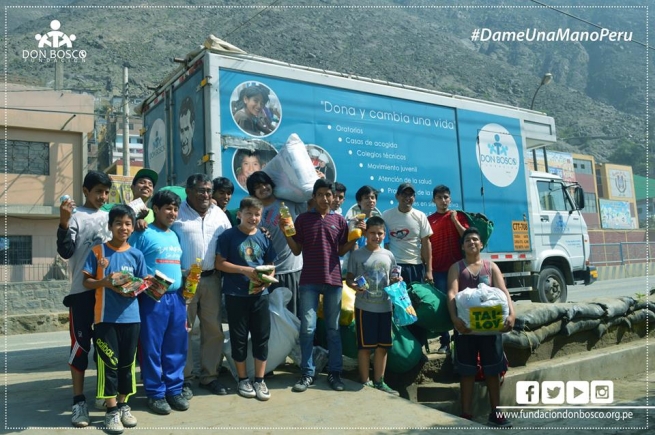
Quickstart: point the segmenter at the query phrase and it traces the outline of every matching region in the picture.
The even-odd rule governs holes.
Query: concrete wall
[[[62,302],[70,288],[70,283],[66,281],[43,281],[39,282],[5,283],[5,298],[1,301],[2,305],[7,304],[7,314],[6,323],[0,325],[0,333],[15,334],[37,332],[46,332],[58,330],[64,330],[68,328],[68,313]]]

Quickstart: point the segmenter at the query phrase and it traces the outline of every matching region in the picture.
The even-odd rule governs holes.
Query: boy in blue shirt
[[[179,411],[189,410],[189,401],[182,396],[188,341],[188,335],[185,326],[187,316],[185,302],[181,292],[182,281],[181,262],[182,250],[177,235],[170,228],[177,218],[181,200],[179,196],[170,190],[160,190],[152,197],[152,209],[154,213],[154,222],[143,231],[134,233],[129,240],[130,244],[144,254],[148,275],[155,275],[156,270],[170,278],[173,282],[158,302],[143,292],[139,297],[139,307],[141,318],[140,339],[140,363],[142,379],[148,402],[148,406],[154,413],[162,415],[170,414],[172,408]]]
[[[398,276],[390,278],[391,268],[396,265],[395,258],[391,252],[381,246],[385,238],[385,221],[378,216],[373,216],[367,219],[365,236],[367,242],[364,247],[352,252],[349,261],[346,282],[350,287],[357,290],[355,302],[355,314],[359,372],[362,383],[388,393],[398,395],[396,391],[392,390],[384,381],[383,377],[386,367],[388,349],[392,346],[391,328],[392,312],[392,304],[389,297],[384,288],[402,279]],[[369,379],[370,353],[374,350],[373,383]],[[366,286],[359,287],[355,281],[355,276],[363,276],[366,280]]]
[[[105,418],[105,430],[111,434],[121,434],[125,427],[135,427],[137,422],[126,402],[129,396],[136,392],[134,375],[136,352],[140,327],[140,319],[138,303],[135,297],[124,294],[113,283],[122,281],[124,273],[131,273],[134,277],[145,278],[147,274],[144,256],[141,252],[128,244],[128,239],[134,230],[136,219],[134,211],[128,206],[120,204],[113,207],[109,213],[109,226],[113,238],[107,243],[94,246],[88,256],[84,268],[84,287],[95,290],[96,298],[94,310],[94,338],[98,356],[98,380],[97,397],[104,399],[107,407]]]
[[[258,198],[246,197],[241,201],[238,216],[241,222],[238,227],[226,230],[218,238],[215,267],[223,273],[223,287],[230,334],[230,343],[238,377],[238,392],[242,397],[255,398],[264,401],[270,399],[270,393],[264,381],[268,351],[268,341],[270,334],[270,321],[268,284],[261,282],[255,270],[256,266],[273,264],[276,254],[271,242],[258,227],[262,217],[263,204]],[[254,386],[247,375],[246,364],[248,337],[249,332],[252,340],[252,352],[254,359],[255,373]]]

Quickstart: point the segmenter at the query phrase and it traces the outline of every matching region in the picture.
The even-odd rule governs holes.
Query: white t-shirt
[[[432,235],[432,230],[430,226],[425,213],[413,208],[408,213],[401,213],[397,207],[383,212],[382,217],[385,222],[389,239],[389,249],[393,254],[396,260],[397,264],[422,264],[421,251],[421,239]]]

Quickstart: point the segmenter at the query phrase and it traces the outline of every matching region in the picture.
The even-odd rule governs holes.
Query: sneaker
[[[90,420],[87,406],[85,401],[80,401],[73,405],[72,412],[72,422],[73,426],[78,427],[86,427],[90,424]]]
[[[171,396],[166,396],[166,400],[172,409],[174,409],[177,411],[185,411],[189,409],[189,401],[184,398],[182,394]]]
[[[131,408],[126,404],[118,407],[119,412],[121,421],[124,427],[130,428],[137,426],[137,420],[135,416],[131,412]]]
[[[206,384],[199,384],[200,387],[208,390],[212,393],[216,395],[227,395],[227,388],[221,384],[218,380],[212,380],[210,383]]]
[[[238,394],[246,398],[254,398],[258,395],[257,394],[254,389],[252,383],[249,379],[245,379],[238,382]]]
[[[494,411],[489,414],[488,423],[495,426],[504,427],[512,427],[512,423],[502,415],[502,412]]]
[[[253,385],[256,394],[256,398],[261,401],[266,401],[270,399],[270,393],[265,382],[263,381],[261,382],[254,382]]]
[[[95,401],[94,405],[95,409],[103,411],[106,411],[107,406],[106,403],[105,399],[100,398],[96,398]]]
[[[374,383],[373,381],[369,379],[365,383],[361,384],[365,387],[368,387],[375,388]]]
[[[189,382],[184,382],[182,392],[182,396],[188,401],[192,399],[193,397],[193,392],[191,388],[191,383]]]
[[[340,374],[339,372],[331,372],[328,376],[327,380],[331,388],[336,391],[343,391],[345,388],[345,386],[341,379]]]
[[[297,381],[295,385],[292,387],[292,391],[297,392],[302,392],[306,391],[308,387],[312,385],[314,383],[314,379],[312,376],[306,375],[302,375],[302,376],[299,381]]]
[[[124,430],[124,427],[121,421],[121,418],[119,410],[114,411],[105,414],[105,421],[104,419],[105,427],[105,431],[110,434],[122,434]]]
[[[441,346],[440,346],[436,353],[439,354],[447,354],[450,350],[448,345],[443,345]]]
[[[396,391],[391,388],[385,383],[383,379],[381,379],[380,382],[374,382],[374,388],[377,388],[376,389],[393,395],[398,396],[400,395],[398,391]]]
[[[148,408],[156,414],[163,415],[167,415],[171,413],[171,408],[167,402],[164,398],[154,399],[156,398],[148,398]]]

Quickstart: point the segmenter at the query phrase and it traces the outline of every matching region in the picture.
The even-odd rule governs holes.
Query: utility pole
[[[128,68],[126,64],[124,67],[123,82],[123,176],[130,176],[130,159],[129,126],[129,112],[128,89]]]

